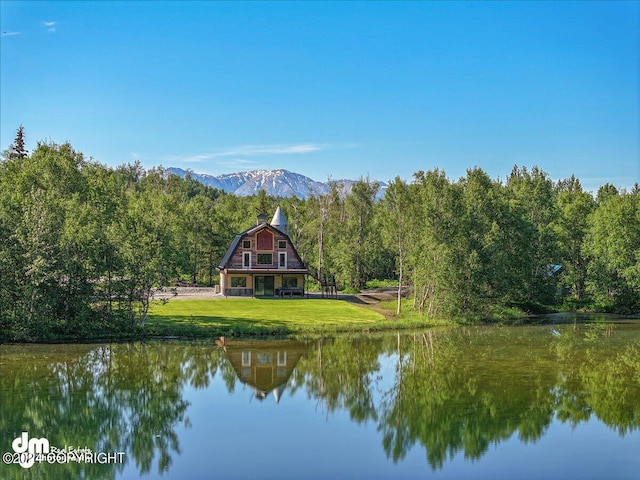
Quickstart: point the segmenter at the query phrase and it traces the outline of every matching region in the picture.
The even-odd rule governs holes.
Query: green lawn
[[[313,334],[375,330],[391,327],[394,322],[386,319],[380,314],[369,309],[357,306],[341,300],[319,299],[276,299],[230,298],[211,300],[174,300],[164,304],[157,302],[151,306],[147,323],[147,328],[150,334],[167,335],[209,337],[224,335],[270,335]]]

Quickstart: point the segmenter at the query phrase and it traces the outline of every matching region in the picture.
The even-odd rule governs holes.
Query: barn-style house
[[[235,236],[235,237],[218,267],[220,271],[220,291],[226,296],[274,296],[305,295],[305,276],[310,272],[299,255],[288,234],[288,221],[279,206],[270,223],[267,223],[267,215],[260,214],[256,225]]]

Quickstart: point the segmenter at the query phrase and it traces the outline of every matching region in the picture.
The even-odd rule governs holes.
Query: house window
[[[277,366],[286,366],[287,362],[287,352],[285,351],[278,351],[277,354]]]
[[[272,363],[272,354],[270,353],[266,353],[259,352],[256,356],[257,363],[260,365],[271,365]]]
[[[285,252],[280,252],[279,255],[279,260],[278,267],[281,269],[285,269],[287,266],[287,253]]]
[[[246,249],[250,249],[251,247],[251,241],[249,240],[243,240],[242,247]]]
[[[283,277],[282,281],[283,285],[283,287],[288,288],[294,288],[298,287],[298,278],[296,277]]]
[[[287,248],[287,244],[286,240],[279,240],[278,243],[278,248],[281,249],[285,249]]]
[[[244,252],[243,255],[243,267],[246,268],[251,268],[251,252]]]
[[[237,287],[246,288],[246,277],[232,277],[231,280],[231,287]]]
[[[249,351],[243,351],[242,354],[242,366],[251,366],[251,352]]]
[[[270,265],[273,263],[272,254],[265,254],[259,253],[257,256],[257,263],[260,265]]]

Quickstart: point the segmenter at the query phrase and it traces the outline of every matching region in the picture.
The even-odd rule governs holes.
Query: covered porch
[[[289,270],[285,272],[273,270],[254,269],[256,270],[229,270],[225,272],[221,272],[221,293],[226,297],[230,296],[257,297],[283,297],[304,296],[306,293],[305,289],[306,271],[297,272]]]

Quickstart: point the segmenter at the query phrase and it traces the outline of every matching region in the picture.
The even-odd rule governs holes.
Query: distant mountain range
[[[319,182],[303,175],[282,169],[272,170],[258,170],[213,176],[206,174],[201,174],[174,167],[169,167],[165,171],[183,178],[189,173],[192,178],[207,186],[233,193],[238,196],[248,196],[255,195],[263,188],[268,195],[279,197],[297,196],[299,198],[305,199],[312,195],[321,195],[329,192],[329,182]],[[350,191],[355,180],[346,180],[331,181],[343,185],[346,192]],[[377,197],[381,199],[386,188],[386,183],[378,181],[372,181],[380,186]]]

